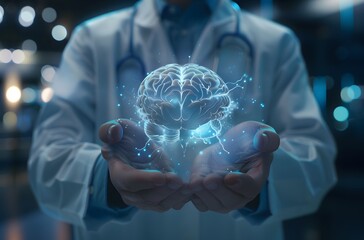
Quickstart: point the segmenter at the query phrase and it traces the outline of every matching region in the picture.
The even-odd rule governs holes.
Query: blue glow
[[[273,18],[273,0],[261,0],[261,8],[262,16],[266,18],[271,19]]]
[[[347,120],[349,116],[349,111],[347,110],[348,109],[342,106],[340,106],[336,108],[335,109],[333,113],[335,119],[340,122],[343,122]]]
[[[343,101],[347,103],[348,103],[354,100],[355,95],[353,90],[349,87],[344,87],[341,91],[340,95],[342,100]]]
[[[341,26],[342,30],[348,31],[352,31],[354,27],[354,13],[353,0],[340,0],[340,16]]]
[[[362,93],[361,88],[357,85],[353,85],[348,88],[353,92],[354,97],[353,95],[353,99],[359,99],[361,97]]]
[[[231,102],[229,95],[230,89],[218,75],[209,69],[193,64],[187,64],[183,66],[176,64],[169,64],[154,71],[146,77],[139,87],[137,103],[139,110],[140,117],[145,121],[145,132],[150,139],[158,142],[171,141],[182,141],[186,142],[192,138],[206,139],[219,136],[221,129],[221,125],[220,121],[226,117],[229,113]]]
[[[343,101],[348,103],[352,101],[361,97],[361,89],[360,87],[356,85],[353,85],[349,87],[344,87],[341,91],[340,95],[342,100]]]
[[[327,90],[326,79],[325,77],[316,77],[313,81],[313,92],[315,96],[321,110],[321,112],[324,112],[326,109]]]
[[[188,144],[198,144],[202,142],[206,144],[220,143],[223,151],[227,152],[222,144],[227,139],[219,139],[223,129],[222,122],[235,111],[240,111],[242,105],[257,105],[256,108],[263,109],[266,105],[262,102],[257,104],[257,99],[245,96],[245,91],[253,79],[245,74],[237,81],[225,83],[215,72],[202,66],[190,63],[182,66],[177,64],[170,64],[159,68],[150,73],[139,86],[136,106],[139,117],[143,120],[145,133],[150,140],[162,145],[173,143],[179,143],[184,150]]]
[[[232,7],[237,11],[240,11],[241,10],[240,6],[236,3],[235,2],[231,2]]]

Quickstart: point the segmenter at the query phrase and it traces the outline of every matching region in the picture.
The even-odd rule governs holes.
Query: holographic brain
[[[221,129],[221,125],[220,121],[227,116],[231,101],[229,95],[229,89],[222,79],[213,71],[201,66],[194,64],[187,64],[182,66],[177,64],[170,64],[157,69],[149,74],[140,85],[138,93],[137,106],[139,109],[139,113],[145,122],[145,132],[152,140],[161,141],[168,141],[187,140],[191,137],[201,138],[217,136]],[[209,134],[204,133],[209,131]]]

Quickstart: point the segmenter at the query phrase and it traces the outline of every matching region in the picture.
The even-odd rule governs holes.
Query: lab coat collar
[[[209,21],[201,35],[193,51],[191,58],[191,63],[204,63],[205,66],[212,68],[213,66],[211,62],[212,53],[216,50],[216,43],[223,33],[229,31],[233,31],[234,21],[236,15],[229,0],[219,0],[219,4],[213,13]],[[160,17],[156,8],[154,0],[142,0],[139,5],[137,14],[135,18],[135,28],[143,28],[144,36],[147,37],[151,48],[160,55],[158,57],[159,66],[177,62],[176,57],[173,51],[166,32],[161,23]],[[157,61],[151,57],[146,62],[147,71],[154,70],[157,66],[152,63]]]
[[[166,0],[154,0],[155,2],[155,4],[158,14],[161,15],[164,9],[167,7],[168,3],[166,3]],[[217,7],[220,0],[202,0],[200,1],[205,1],[209,8],[211,12],[215,12],[214,11]]]
[[[160,18],[155,1],[151,0],[142,0],[139,4],[138,8],[138,12],[135,19],[135,24],[146,28],[150,28],[154,27],[160,23]],[[218,4],[212,16],[210,23],[215,26],[234,20],[234,13],[229,0],[217,0]]]

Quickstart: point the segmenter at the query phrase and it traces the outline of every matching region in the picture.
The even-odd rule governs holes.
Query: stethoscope
[[[233,38],[239,40],[241,43],[238,45],[243,45],[246,50],[244,53],[249,59],[250,65],[248,68],[253,69],[253,62],[255,54],[254,52],[254,48],[251,42],[240,30],[240,8],[238,4],[234,2],[231,2],[232,6],[235,11],[236,21],[235,31],[225,33],[221,35],[217,42],[216,49],[217,53],[215,54],[215,58],[213,64],[216,72],[219,65],[219,56],[218,52],[221,52],[224,47],[224,42],[229,38]],[[129,62],[134,61],[138,66],[139,64],[140,72],[144,77],[147,75],[146,66],[142,59],[136,54],[133,46],[134,40],[134,27],[135,19],[138,9],[138,4],[134,4],[133,11],[131,16],[130,27],[129,50],[127,55],[118,62],[116,66],[116,72],[118,77],[119,72],[123,67],[125,65]],[[117,83],[118,85],[121,79],[117,78]]]

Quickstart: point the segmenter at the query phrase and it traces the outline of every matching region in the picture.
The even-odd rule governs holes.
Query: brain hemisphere
[[[144,119],[152,123],[163,126],[170,129],[185,129],[192,130],[210,121],[223,118],[230,103],[230,99],[228,95],[228,88],[221,78],[214,72],[206,68],[193,64],[189,64],[182,66],[175,64],[169,64],[154,71],[146,77],[139,88],[138,107]]]

